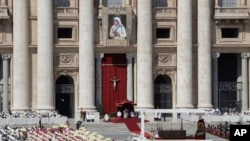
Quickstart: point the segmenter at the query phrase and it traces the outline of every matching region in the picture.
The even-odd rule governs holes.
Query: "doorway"
[[[172,85],[171,78],[169,76],[165,75],[160,75],[158,76],[157,76],[154,82],[154,104],[155,108],[164,109],[172,109]],[[173,114],[168,114],[166,115],[170,116]]]
[[[56,110],[57,110],[59,114],[66,116],[69,118],[74,118],[74,81],[72,77],[68,76],[60,76],[56,81]]]

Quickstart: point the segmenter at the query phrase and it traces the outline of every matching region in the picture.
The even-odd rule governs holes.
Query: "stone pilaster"
[[[28,19],[28,0],[13,0],[13,33],[14,31],[13,38],[13,86],[12,107],[12,111],[22,111],[29,110],[30,107],[29,102],[29,71],[29,57],[28,40],[29,36]]]
[[[3,93],[2,95],[3,105],[2,109],[3,107],[3,112],[8,113],[9,111],[9,107],[10,109],[9,104],[9,69],[10,65],[9,67],[10,54],[2,54],[3,66]]]
[[[211,47],[211,0],[199,0],[198,3],[198,108],[212,108],[212,68]]]
[[[152,69],[152,0],[138,0],[138,17],[137,44],[137,108],[153,108],[153,90]]]
[[[96,106],[100,106],[98,105],[102,104],[102,59],[104,56],[104,54],[102,53],[97,53],[95,57],[96,57]]]
[[[218,59],[220,55],[220,53],[213,53],[212,56],[212,61],[213,65],[212,70],[212,81],[213,87],[212,85],[213,91],[213,106],[214,108],[218,108],[219,107],[218,98],[218,84],[219,86],[218,79]]]
[[[83,108],[86,110],[95,110],[95,64],[94,43],[94,1],[92,0],[80,0],[79,3],[79,40],[80,38],[79,45],[79,108]]]
[[[133,65],[133,60],[134,54],[132,53],[128,53],[126,54],[127,62],[127,100],[132,101],[133,99],[133,68],[132,63]]]
[[[37,58],[37,105],[36,110],[41,111],[49,111],[54,109],[54,98],[55,96],[53,88],[54,88],[53,77],[53,14],[52,1],[50,0],[38,0],[37,3],[38,27],[38,37]]]
[[[177,32],[177,38],[178,36],[177,43],[177,103],[176,107],[179,108],[193,108],[192,97],[193,93],[192,88],[192,58],[192,1],[190,0],[178,0],[178,9]]]
[[[242,89],[241,98],[242,104],[241,106],[243,111],[248,110],[248,62],[249,54],[245,53],[242,53],[241,58],[242,56],[242,78],[241,76],[242,80]]]

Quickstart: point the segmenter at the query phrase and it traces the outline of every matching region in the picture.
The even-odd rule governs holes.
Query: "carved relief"
[[[165,53],[158,53],[155,57],[155,65],[158,66],[176,66],[176,56],[175,54]]]
[[[59,67],[77,67],[77,59],[78,59],[76,54],[57,54],[59,55],[55,55],[55,59],[54,66]]]

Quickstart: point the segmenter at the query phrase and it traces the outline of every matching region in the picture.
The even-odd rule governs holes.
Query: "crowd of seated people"
[[[46,113],[38,113],[34,111],[30,111],[26,112],[23,113],[19,112],[10,113],[0,112],[0,118],[6,118],[4,119],[9,118],[47,118],[58,117],[62,117],[62,115],[60,115],[57,111],[53,111]]]
[[[221,123],[217,125],[213,125],[209,124],[208,125],[206,128],[206,132],[207,132],[214,135],[224,138],[229,139],[230,133],[230,127],[228,122],[226,122],[222,124],[223,123]]]
[[[62,124],[58,126],[53,126],[52,128],[36,127],[13,127],[7,126],[1,129],[0,127],[0,140],[3,141],[10,141],[23,140],[42,141],[112,141],[112,139],[110,138],[106,138],[100,134],[86,130],[86,128],[82,127],[78,130],[74,130],[71,128],[69,128],[66,124]]]

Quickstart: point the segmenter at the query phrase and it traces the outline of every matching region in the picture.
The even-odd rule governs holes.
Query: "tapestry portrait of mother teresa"
[[[127,35],[126,28],[126,15],[110,15],[108,16],[109,26],[109,39],[126,39]]]

